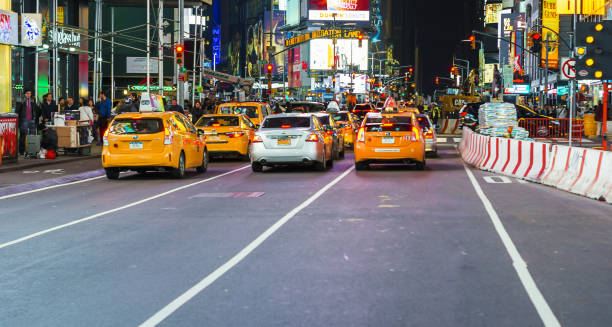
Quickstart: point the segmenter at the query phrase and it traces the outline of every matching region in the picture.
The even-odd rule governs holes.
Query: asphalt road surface
[[[281,168],[253,174],[248,163],[236,161],[212,162],[206,174],[191,173],[181,181],[164,174],[123,174],[119,181],[110,181],[96,173],[101,167],[90,160],[77,168],[64,166],[64,176],[45,176],[43,185],[34,183],[35,177],[22,182],[30,186],[18,189],[20,171],[0,175],[12,191],[0,188],[0,326],[263,326],[612,326],[612,206],[536,184],[522,182],[465,167],[450,141],[440,149],[440,158],[429,158],[425,172],[398,166],[378,166],[371,170],[355,172],[351,153],[326,173],[296,168]]]

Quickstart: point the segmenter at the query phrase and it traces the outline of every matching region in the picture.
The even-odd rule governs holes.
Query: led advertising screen
[[[358,39],[337,39],[335,54],[337,61],[337,69],[342,70],[347,68],[352,65],[357,66],[360,71],[366,71],[368,68],[368,40],[362,40],[362,45],[360,48]],[[331,39],[314,39],[310,41],[310,68],[314,70],[331,70],[334,62],[334,47]]]
[[[334,14],[336,14],[335,21],[369,21],[370,16],[369,13],[369,0],[309,0],[309,20],[314,21],[330,21],[334,20]]]

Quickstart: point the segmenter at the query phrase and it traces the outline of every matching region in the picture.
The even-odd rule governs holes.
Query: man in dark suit
[[[20,130],[19,137],[19,151],[22,155],[25,151],[25,147],[26,135],[36,134],[37,130],[37,126],[40,115],[40,111],[36,101],[32,98],[32,94],[31,90],[26,90],[24,94],[24,98],[22,102],[17,103],[16,112],[18,115],[19,126]]]

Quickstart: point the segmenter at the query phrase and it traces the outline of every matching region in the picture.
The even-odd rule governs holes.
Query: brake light
[[[426,133],[424,137],[426,138],[424,139],[433,139],[434,137],[433,132],[433,128],[431,129],[429,129],[427,133]]]
[[[357,135],[358,142],[365,142],[365,129],[366,128],[362,127],[358,130],[358,137]]]
[[[172,131],[168,128],[165,128],[164,133],[164,145],[171,145],[173,142],[173,135]]]
[[[214,123],[213,122],[212,127],[219,127],[222,125],[219,123]]]
[[[333,135],[334,132],[331,130],[329,130],[325,132],[329,135]]]
[[[263,141],[260,135],[254,135],[253,140],[252,138],[252,143],[262,143]]]
[[[229,132],[225,134],[227,135],[226,136],[230,137],[231,138],[237,138],[242,136],[246,133],[242,132]]]
[[[107,146],[109,145],[108,140],[109,128],[107,128],[103,136],[103,146]]]
[[[420,137],[418,128],[414,127],[412,127],[412,131],[411,140],[413,141],[417,141],[421,138]]]
[[[291,128],[291,125],[281,125],[281,128],[286,129]]]
[[[319,138],[317,134],[311,134],[307,137],[306,142],[319,142]]]
[[[382,127],[393,127],[393,124],[391,123],[386,123],[382,124]]]

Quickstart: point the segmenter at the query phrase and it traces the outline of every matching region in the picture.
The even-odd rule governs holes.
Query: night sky
[[[460,44],[462,39],[467,39],[473,29],[479,29],[482,25],[478,21],[481,16],[482,6],[479,0],[393,0],[392,7],[394,17],[393,22],[395,31],[403,31],[408,35],[416,26],[418,42],[421,48],[422,68],[423,69],[422,90],[427,94],[433,94],[435,76],[441,76],[448,77],[452,60],[453,52],[460,58],[472,60],[474,64],[477,57],[476,53],[469,48],[469,43]],[[403,65],[412,63],[414,51],[414,42],[400,42],[396,39],[394,43],[401,48],[398,52],[398,58]]]

